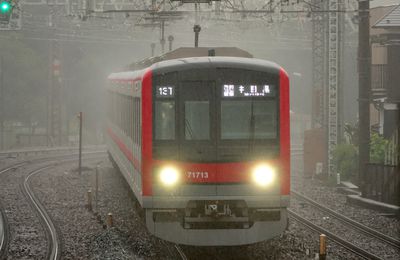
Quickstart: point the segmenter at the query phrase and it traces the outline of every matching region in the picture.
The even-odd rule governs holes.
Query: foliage
[[[377,133],[372,133],[370,141],[370,162],[373,163],[384,163],[385,151],[387,149],[388,141],[381,136]]]
[[[333,154],[336,167],[337,171],[341,174],[341,179],[344,180],[348,180],[352,175],[357,173],[358,171],[358,150],[353,144],[343,143],[345,144],[341,144],[337,145],[335,149]]]
[[[345,124],[344,128],[344,132],[346,139],[347,143],[351,144],[357,147],[358,145],[359,127],[357,122],[356,124],[352,125],[348,123]]]

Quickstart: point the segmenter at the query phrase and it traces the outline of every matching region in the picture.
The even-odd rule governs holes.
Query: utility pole
[[[82,162],[82,131],[83,113],[81,112],[80,111],[78,116],[79,120],[79,160],[78,167],[79,175],[81,175],[82,169],[81,170]]]
[[[370,37],[369,4],[369,0],[359,0],[359,33],[358,37],[359,45],[358,53],[359,85],[359,97],[358,99],[359,107],[359,182],[361,185],[362,194],[365,194],[365,176],[367,169],[367,163],[369,163],[369,159],[370,149],[369,145],[370,139],[370,103],[371,75],[370,67],[371,59]]]
[[[4,117],[5,113],[4,106],[4,71],[3,56],[0,56],[0,107],[0,117],[1,115],[0,122],[0,132],[1,130],[0,137],[0,150],[3,150],[4,148]]]
[[[200,25],[196,24],[195,26],[194,24],[193,30],[195,33],[195,46],[197,49],[198,45],[199,37],[199,33],[201,30],[201,29]]]
[[[201,30],[201,26],[199,25],[198,8],[199,8],[198,3],[195,3],[195,24],[193,28],[193,30],[195,34],[195,40],[194,44],[196,49],[198,47],[199,35],[199,34]]]
[[[155,52],[155,48],[156,44],[155,43],[151,43],[150,45],[151,49],[151,57],[154,57]]]
[[[50,127],[50,131],[53,142],[57,145],[61,145],[61,102],[61,87],[60,68],[61,64],[60,57],[61,49],[60,42],[54,41],[52,45],[52,76],[50,98],[50,108],[51,106],[50,119],[51,122]]]
[[[62,133],[61,116],[61,76],[60,72],[61,62],[61,52],[62,48],[61,43],[55,40],[51,40],[49,44],[49,67],[48,82],[49,86],[48,90],[47,107],[47,143],[48,145],[50,140],[50,146],[57,145],[61,145],[62,142],[61,137]],[[54,18],[57,17],[56,12],[52,7],[49,11],[49,21],[48,19],[49,33],[52,39],[55,34],[55,29],[57,25],[57,20]]]
[[[163,19],[161,22],[161,36],[160,41],[162,53],[163,55],[165,51],[165,41],[166,43],[165,36],[165,22]]]
[[[172,44],[174,39],[175,38],[171,35],[168,36],[169,46],[169,51],[172,51]]]

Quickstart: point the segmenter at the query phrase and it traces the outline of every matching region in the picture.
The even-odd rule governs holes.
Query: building
[[[371,123],[372,129],[377,131],[387,139],[390,139],[398,127],[400,119],[399,108],[400,110],[400,4],[393,6],[387,6],[372,8],[370,11],[370,18],[371,30],[370,30],[372,54],[371,58],[371,95],[373,107],[371,109]]]

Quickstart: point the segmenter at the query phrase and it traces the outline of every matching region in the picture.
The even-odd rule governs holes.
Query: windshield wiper
[[[250,133],[249,140],[249,150],[250,152],[253,151],[255,142],[255,123],[254,106],[254,102],[252,98],[251,100],[251,111],[250,122],[249,129]]]
[[[186,118],[185,120],[185,131],[187,131],[188,132],[190,136],[190,140],[193,140],[194,138],[194,136],[192,128],[188,120]]]

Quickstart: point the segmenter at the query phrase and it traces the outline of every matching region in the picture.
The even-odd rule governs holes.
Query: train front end
[[[275,64],[253,59],[212,57],[214,58],[196,58],[165,62],[156,66],[144,77],[143,82],[152,88],[143,87],[143,118],[152,118],[147,122],[143,121],[143,206],[146,212],[146,224],[151,233],[163,239],[181,244],[207,246],[244,245],[266,240],[281,234],[287,226],[287,208],[289,204],[290,177],[289,138],[289,85],[286,73]]]

